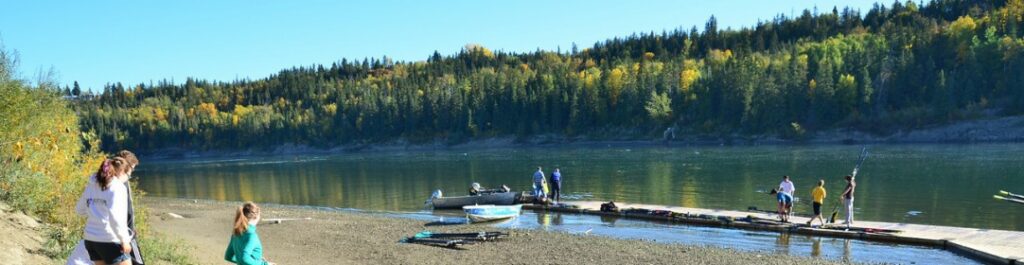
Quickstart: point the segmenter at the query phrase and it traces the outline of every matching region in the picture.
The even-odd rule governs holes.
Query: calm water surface
[[[136,174],[143,189],[155,196],[262,202],[392,211],[422,211],[424,201],[434,189],[443,189],[448,196],[465,194],[470,182],[478,182],[486,186],[505,184],[516,190],[528,190],[535,166],[543,166],[547,172],[557,166],[562,170],[565,198],[580,200],[602,200],[721,209],[774,208],[773,199],[762,192],[777,186],[781,175],[791,175],[796,185],[798,201],[795,210],[799,213],[810,212],[810,189],[816,180],[825,179],[829,197],[824,208],[830,212],[845,184],[841,177],[850,173],[860,153],[860,146],[767,146],[763,147],[658,147],[550,148],[360,153],[334,156],[290,156],[200,160],[144,161]],[[890,145],[868,146],[870,154],[859,172],[855,211],[857,219],[1024,231],[1024,206],[994,200],[991,196],[999,190],[1024,193],[1024,144],[987,144],[983,145]]]
[[[653,240],[657,242],[712,246],[742,250],[784,254],[798,256],[806,256],[846,262],[889,264],[981,264],[974,260],[935,248],[919,246],[898,245],[860,240],[833,238],[782,233],[672,224],[640,220],[601,216],[525,211],[524,214],[515,219],[496,224],[485,224],[489,226],[526,229],[540,229],[578,234],[588,234],[630,239]],[[445,222],[456,222],[464,220],[464,215],[455,210],[448,213],[412,214],[402,214],[398,216],[435,220],[441,215]]]
[[[465,221],[460,212],[424,210],[423,204],[433,189],[443,189],[448,196],[464,195],[471,181],[488,186],[507,185],[516,190],[528,190],[535,166],[543,166],[547,172],[556,167],[562,169],[565,200],[602,200],[721,209],[774,208],[774,200],[763,192],[777,186],[781,175],[791,175],[797,187],[797,213],[810,212],[810,188],[817,179],[825,179],[829,195],[825,208],[829,212],[844,185],[841,177],[851,171],[860,152],[860,146],[767,146],[761,147],[585,147],[358,153],[332,156],[286,156],[216,159],[144,161],[135,174],[142,188],[154,196],[240,201],[247,200],[269,203],[358,209],[426,220]],[[870,155],[859,172],[856,202],[857,219],[1024,231],[1024,206],[997,201],[990,197],[1000,189],[1024,193],[1024,144],[989,144],[983,145],[894,145],[868,146]],[[486,226],[551,230],[702,245],[826,258],[839,261],[934,264],[971,264],[977,262],[939,249],[855,240],[681,225],[593,216],[527,211],[515,220]]]

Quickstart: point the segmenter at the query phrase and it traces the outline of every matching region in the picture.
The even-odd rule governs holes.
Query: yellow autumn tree
[[[957,44],[957,50],[958,60],[963,61],[969,56],[971,40],[975,36],[975,32],[977,25],[972,17],[968,15],[960,17],[949,25],[947,32],[951,39],[955,40]]]
[[[489,49],[479,44],[471,43],[470,44],[466,44],[464,47],[464,51],[471,54],[478,54],[488,58],[494,58],[494,56],[493,52]]]
[[[701,75],[698,63],[696,60],[688,59],[684,61],[683,69],[680,73],[680,77],[679,86],[680,92],[688,95],[691,91],[693,84],[699,79]]]
[[[608,90],[611,107],[617,105],[619,97],[623,88],[625,84],[625,80],[626,70],[621,67],[617,67],[609,72],[605,85]]]

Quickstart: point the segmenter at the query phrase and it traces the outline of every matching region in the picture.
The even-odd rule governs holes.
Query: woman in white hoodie
[[[95,175],[95,180],[87,186],[76,207],[77,213],[87,216],[84,236],[86,249],[91,260],[98,265],[127,265],[131,263],[129,253],[131,253],[130,241],[131,237],[127,224],[128,208],[128,192],[123,182],[123,176],[129,167],[129,163],[124,158],[114,158],[105,160]]]

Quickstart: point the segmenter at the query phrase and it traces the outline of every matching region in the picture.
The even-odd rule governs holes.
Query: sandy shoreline
[[[0,241],[0,264],[49,264],[57,261],[55,261],[42,254],[45,250],[46,235],[43,228],[45,225],[35,218],[13,209],[14,208],[3,202],[0,202],[0,235],[4,235]]]
[[[833,264],[837,262],[820,259],[676,244],[665,244],[646,241],[613,239],[605,237],[533,230],[508,230],[484,226],[470,225],[425,227],[423,221],[372,214],[321,210],[303,207],[266,205],[262,208],[264,218],[312,218],[308,220],[285,221],[279,224],[260,224],[259,230],[267,260],[281,264]],[[141,201],[148,209],[152,230],[182,241],[194,247],[193,255],[200,264],[225,264],[223,257],[229,234],[233,211],[238,203],[164,198],[147,198]],[[403,238],[423,230],[442,232],[472,232],[501,230],[511,232],[512,236],[504,240],[467,246],[465,250],[455,250],[412,244],[398,243]],[[168,217],[166,213],[175,213],[186,218]]]

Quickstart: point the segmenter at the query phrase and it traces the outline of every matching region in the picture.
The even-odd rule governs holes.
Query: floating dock
[[[791,216],[791,223],[779,222],[776,214],[762,212],[722,210],[624,203],[615,202],[620,212],[600,212],[602,202],[592,201],[561,202],[557,205],[542,205],[526,204],[522,208],[531,210],[615,216],[700,225],[729,227],[743,229],[772,231],[822,236],[848,238],[906,244],[932,246],[958,253],[990,264],[1024,264],[1024,232],[1000,230],[867,221],[855,220],[854,226],[847,230],[844,225],[828,225],[824,228],[807,226],[808,217]],[[822,213],[826,219],[832,213]]]

